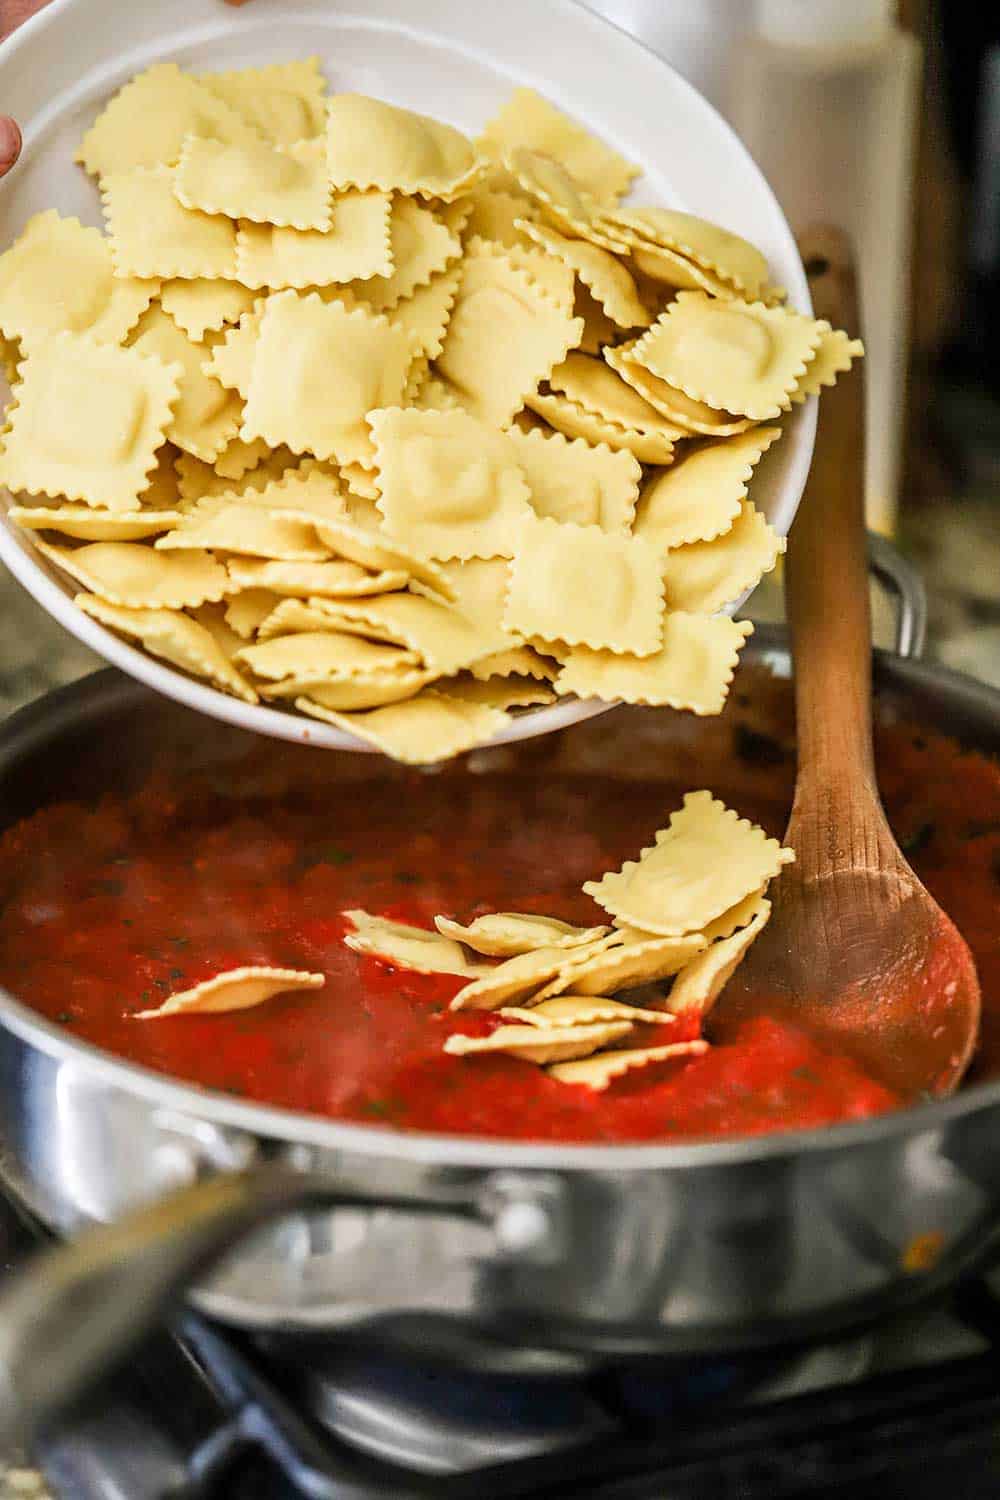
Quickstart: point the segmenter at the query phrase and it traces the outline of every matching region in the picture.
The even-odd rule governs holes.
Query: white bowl
[[[468,0],[388,0],[256,0],[245,10],[214,0],[170,0],[170,4],[136,4],[134,0],[55,0],[0,47],[0,100],[23,128],[22,160],[0,186],[0,246],[9,244],[32,214],[53,207],[97,226],[102,222],[97,190],[72,159],[78,141],[107,98],[135,73],[157,61],[172,60],[197,70],[228,69],[317,54],[333,89],[366,92],[439,117],[475,135],[517,84],[530,84],[644,168],[634,198],[685,209],[743,234],[767,254],[775,280],[789,289],[791,306],[811,311],[805,276],[790,229],[767,183],[739,140],[712,107],[662,59],[573,0],[503,0],[497,4],[470,4]],[[145,684],[202,712],[269,736],[357,751],[371,748],[332,727],[277,709],[250,706],[191,678],[124,642],[72,605],[74,586],[48,565],[4,515],[0,523],[0,559],[48,612],[90,648]],[[810,464],[816,419],[814,398],[786,418],[784,438],[760,462],[752,495],[778,533],[788,533]],[[605,704],[569,701],[514,717],[494,744],[544,733],[604,711]]]

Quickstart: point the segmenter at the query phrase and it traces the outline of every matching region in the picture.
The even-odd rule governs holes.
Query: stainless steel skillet
[[[627,1355],[700,1356],[802,1341],[878,1318],[948,1282],[994,1248],[1000,1235],[1000,1084],[974,1086],[950,1101],[877,1121],[779,1137],[660,1147],[537,1146],[390,1132],[250,1105],[158,1076],[89,1048],[3,994],[0,1003],[0,1168],[7,1183],[59,1233],[126,1216],[144,1201],[158,1206],[77,1243],[0,1300],[0,1377],[6,1382],[8,1421],[46,1410],[136,1337],[171,1293],[198,1279],[195,1301],[217,1316],[250,1326],[373,1332],[433,1355],[504,1362],[515,1345],[544,1368]],[[206,745],[204,722],[111,673],[100,673],[22,712],[0,731],[0,819],[8,823],[53,799],[120,784],[123,736],[139,770],[164,737],[227,764],[242,752],[243,735],[219,725]],[[661,774],[665,756],[691,755],[698,728],[677,716],[629,711],[577,726],[557,742],[492,751],[455,775],[542,755],[564,773],[618,765],[624,778]],[[923,723],[1000,754],[1000,695],[967,679],[892,653],[878,656],[879,712]],[[761,628],[747,655],[743,681],[763,667],[788,673],[781,633]],[[345,796],[373,763],[343,756]],[[241,1246],[205,1279],[216,1258],[239,1239]],[[250,1241],[244,1232],[267,1219],[274,1225]]]

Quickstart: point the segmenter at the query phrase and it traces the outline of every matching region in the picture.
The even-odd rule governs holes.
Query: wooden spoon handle
[[[859,364],[822,393],[814,461],[790,536],[786,564],[786,603],[794,650],[799,772],[790,832],[799,834],[798,852],[810,875],[843,863],[850,847],[870,839],[873,819],[882,824],[874,771],[871,723],[871,630],[864,516],[863,462],[864,452],[863,380]],[[807,230],[799,240],[817,315],[854,335],[858,325],[856,280],[850,244],[839,231],[823,227]],[[842,828],[847,838],[834,848],[821,830]]]

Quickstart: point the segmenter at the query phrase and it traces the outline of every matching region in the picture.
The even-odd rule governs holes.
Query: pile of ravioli
[[[671,1042],[669,1029],[682,1018],[699,1026],[769,919],[768,885],[794,854],[705,791],[692,792],[638,859],[582,887],[611,917],[613,926],[577,927],[551,917],[513,912],[476,917],[468,926],[438,915],[434,932],[357,910],[344,913],[353,927],[343,940],[353,950],[417,972],[456,974],[466,981],[450,1003],[452,1011],[492,1011],[499,1024],[480,1035],[452,1034],[444,1042],[444,1052],[458,1056],[501,1053],[542,1065],[555,1080],[601,1090],[631,1069],[704,1053],[710,1044],[700,1035]],[[663,1027],[665,1040],[646,1047],[631,1045],[637,1025]],[[669,977],[673,981],[665,997],[649,988]],[[612,997],[642,990],[625,1000]]]
[[[719,713],[750,626],[719,613],[773,567],[784,546],[748,496],[755,464],[780,435],[779,419],[846,369],[862,347],[828,325],[788,310],[760,252],[736,235],[680,212],[621,204],[639,170],[531,90],[519,88],[474,143],[448,125],[358,94],[329,94],[315,59],[238,72],[192,75],[169,63],[150,67],[113,97],[85,135],[76,157],[100,188],[105,232],[50,211],[36,215],[0,260],[0,349],[12,389],[0,451],[0,478],[15,498],[10,514],[53,566],[79,586],[77,607],[129,640],[227,693],[327,720],[404,762],[438,761],[493,738],[513,712],[567,695]]]

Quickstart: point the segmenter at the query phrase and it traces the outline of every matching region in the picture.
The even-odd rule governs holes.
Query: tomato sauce
[[[304,781],[283,791],[243,770],[238,792],[209,773],[162,772],[137,792],[51,806],[6,831],[0,842],[0,982],[34,1008],[92,1044],[208,1089],[343,1120],[534,1141],[634,1142],[759,1133],[867,1117],[896,1107],[899,1101],[846,1057],[828,1051],[792,1025],[767,1017],[747,1023],[702,1057],[658,1064],[625,1076],[603,1093],[554,1081],[533,1064],[503,1056],[460,1058],[441,1053],[450,1031],[484,1034],[498,1023],[492,1015],[448,1011],[459,978],[415,975],[345,948],[343,910],[356,906],[429,927],[436,912],[467,919],[494,910],[526,910],[591,924],[602,916],[580,889],[582,882],[635,856],[691,786],[708,785],[731,805],[780,836],[790,800],[795,761],[789,741],[739,724],[713,730],[715,753],[693,754],[701,779],[680,759],[670,781],[625,783],[599,774],[414,775],[388,782],[372,779],[336,788]],[[880,778],[893,827],[919,874],[966,935],[979,965],[986,1009],[977,1076],[1000,1072],[1000,766],[898,725],[879,733]],[[138,1021],[133,1014],[230,966],[266,964],[325,972],[325,989],[281,997],[245,1012]],[[644,1027],[628,1045],[662,1041],[660,1028]],[[693,1033],[686,1025],[671,1028],[671,1041]]]

